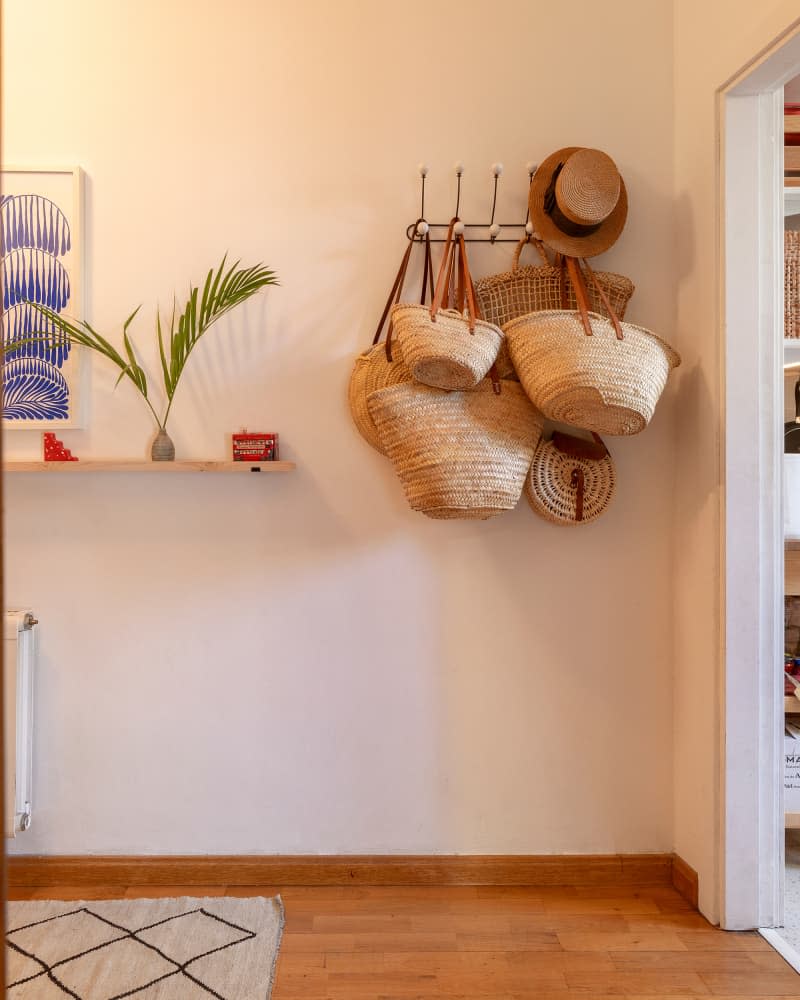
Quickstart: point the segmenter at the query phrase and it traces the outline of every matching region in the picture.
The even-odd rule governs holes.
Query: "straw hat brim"
[[[611,213],[598,229],[586,236],[571,236],[563,232],[545,211],[544,200],[554,171],[560,162],[566,162],[567,158],[583,147],[565,147],[548,156],[539,166],[534,176],[529,197],[530,216],[535,230],[547,246],[560,253],[575,257],[593,257],[607,250],[616,242],[623,230],[627,216],[627,194],[624,181],[620,175],[620,194],[617,204]]]

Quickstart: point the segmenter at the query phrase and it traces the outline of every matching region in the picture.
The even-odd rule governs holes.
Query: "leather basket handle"
[[[571,478],[571,484],[576,490],[576,521],[580,523],[583,519],[584,496],[585,488],[585,476],[584,471],[580,466],[576,466],[572,471]]]
[[[615,329],[616,336],[618,340],[623,340],[624,336],[620,322],[614,310],[606,293],[586,259],[582,259],[581,263],[589,276],[595,289],[599,296]]]
[[[576,297],[576,301],[586,336],[592,336],[593,332],[589,315],[589,308],[588,293],[583,276],[576,258],[567,255],[566,259],[566,269]]]
[[[409,241],[380,319],[372,341],[374,347],[380,340],[383,329],[392,306],[400,302],[401,297],[410,259],[416,239],[413,235]],[[425,304],[428,292],[428,286],[433,289],[433,277],[430,236],[427,232],[424,238],[425,248],[424,265],[421,298],[421,304]],[[392,361],[391,345],[392,343],[393,325],[390,320],[386,340],[386,355],[388,361]],[[415,232],[417,225],[421,220],[417,220],[413,227]]]
[[[455,224],[458,220],[455,216],[449,223],[443,256],[441,261],[434,295],[430,310],[431,321],[436,322],[436,315],[440,310],[446,294],[445,287],[449,286],[450,276],[452,272],[452,262],[454,251],[453,233]]]
[[[599,461],[610,454],[600,436],[592,432],[593,441],[563,432],[554,431],[551,438],[554,447],[561,453],[574,458]]]

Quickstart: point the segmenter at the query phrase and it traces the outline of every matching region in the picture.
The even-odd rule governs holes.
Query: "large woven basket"
[[[479,319],[474,288],[468,267],[466,247],[463,235],[454,236],[455,218],[450,224],[433,302],[430,309],[417,305],[398,304],[393,307],[391,317],[396,339],[402,344],[405,360],[416,380],[432,387],[450,390],[472,389],[486,376],[496,359],[503,340],[503,333],[496,325]],[[444,307],[457,249],[458,255],[458,286],[455,310]]]
[[[374,424],[368,410],[367,401],[370,394],[386,387],[411,381],[412,377],[410,369],[402,360],[402,349],[396,342],[393,348],[393,361],[388,361],[384,343],[379,343],[363,353],[356,359],[349,383],[348,398],[351,413],[356,427],[366,442],[383,454],[383,450]]]
[[[393,464],[411,508],[435,519],[486,519],[517,505],[544,423],[517,382],[502,381],[499,396],[486,379],[473,391],[449,392],[413,383],[403,384],[377,391],[368,398],[369,409],[387,456]]]
[[[575,291],[570,282],[565,280],[563,269],[551,264],[542,245],[536,240],[531,241],[540,254],[543,264],[536,266],[519,266],[520,255],[527,242],[524,238],[516,247],[511,270],[479,279],[474,283],[481,316],[500,327],[515,319],[535,311],[577,308]],[[612,272],[596,271],[595,276],[619,319],[623,319],[628,304],[634,290],[634,285],[629,278]],[[589,286],[589,309],[602,315],[608,315],[602,298],[594,287]]]
[[[794,339],[800,337],[800,232],[794,231],[784,231],[784,302],[785,316],[784,337]]]
[[[644,429],[652,417],[671,370],[680,364],[680,357],[669,345],[647,329],[601,316],[587,311],[576,262],[570,259],[571,278],[577,287],[580,309],[576,311],[554,310],[536,312],[512,321],[504,327],[511,357],[521,383],[535,406],[548,418],[602,434],[631,435]]]
[[[613,461],[600,441],[603,453],[594,457],[567,453],[553,439],[539,441],[525,485],[526,497],[535,513],[554,524],[568,526],[591,523],[599,518],[608,508],[615,492],[616,479]]]

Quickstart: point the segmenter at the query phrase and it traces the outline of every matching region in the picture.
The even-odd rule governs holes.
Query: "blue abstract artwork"
[[[34,428],[74,425],[77,369],[73,355],[78,352],[53,324],[30,304],[36,303],[75,319],[80,307],[76,278],[79,262],[75,244],[74,220],[76,212],[72,171],[65,178],[43,172],[4,172],[0,209],[0,285],[3,309],[0,330],[5,350],[2,393],[4,423],[9,427]],[[37,337],[35,344],[23,342]]]

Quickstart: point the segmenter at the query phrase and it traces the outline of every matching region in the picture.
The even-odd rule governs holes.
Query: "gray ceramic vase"
[[[158,434],[153,442],[151,449],[151,461],[174,461],[175,457],[175,449],[174,444],[165,430],[160,428]]]

